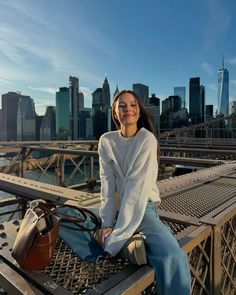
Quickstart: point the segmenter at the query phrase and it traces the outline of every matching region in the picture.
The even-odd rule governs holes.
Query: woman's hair
[[[118,100],[123,94],[128,93],[134,96],[135,100],[136,99],[139,106],[140,111],[140,115],[139,119],[137,123],[137,128],[140,129],[143,127],[145,128],[154,134],[155,137],[158,138],[158,136],[157,132],[154,127],[152,119],[150,114],[146,109],[143,103],[136,93],[130,90],[122,90],[122,91],[116,94],[113,100],[112,107],[112,118],[118,130],[119,128],[120,130],[120,124],[115,114],[115,107]],[[159,142],[158,144],[157,157],[159,163],[160,154],[160,151]]]

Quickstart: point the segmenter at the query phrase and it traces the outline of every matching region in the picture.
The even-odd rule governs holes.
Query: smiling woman
[[[138,120],[140,116],[140,110],[139,105],[136,99],[132,94],[128,92],[124,92],[122,96],[121,95],[117,103],[115,103],[115,109],[113,113],[115,118],[120,124],[121,132],[122,136],[126,137],[130,137],[135,135],[136,134],[138,130],[137,125]]]
[[[106,252],[113,256],[118,254],[135,233],[139,233],[143,236],[146,247],[147,262],[155,268],[157,281],[158,294],[163,295],[190,295],[190,274],[187,255],[182,251],[174,237],[169,230],[161,221],[158,216],[157,206],[160,202],[159,190],[157,186],[158,162],[157,152],[158,148],[158,143],[156,138],[150,117],[138,97],[133,91],[125,90],[117,94],[114,99],[112,107],[112,112],[113,118],[118,130],[106,133],[101,136],[98,150],[100,158],[101,200],[100,214],[102,221],[102,227],[94,233],[94,238]],[[118,207],[115,199],[118,194],[120,201]]]

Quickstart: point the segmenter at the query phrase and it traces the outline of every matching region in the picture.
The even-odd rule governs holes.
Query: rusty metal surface
[[[234,216],[234,217],[230,219],[222,226],[221,231],[221,267],[222,273],[221,284],[221,288],[222,294],[236,294],[236,216]]]
[[[168,213],[163,219],[164,222],[178,238],[181,245],[188,254],[190,263],[192,279],[192,295],[205,294],[211,294],[234,295],[236,291],[235,283],[236,277],[236,215],[233,204],[236,194],[236,164],[232,163],[193,173],[189,175],[182,176],[159,182],[162,198],[161,209]],[[116,260],[102,261],[99,265],[83,262],[79,257],[74,255],[71,250],[64,242],[59,239],[54,259],[49,267],[44,271],[40,273],[74,294],[82,294],[109,277],[110,273],[114,274],[120,272],[129,265],[127,261]],[[3,233],[0,245],[4,245],[0,250],[2,252],[7,250],[6,239]],[[204,217],[210,217],[219,223],[209,222],[205,219],[207,225],[203,226]],[[174,219],[169,218],[172,212]],[[82,203],[87,201],[81,199]]]
[[[62,286],[68,290],[73,294],[80,294],[91,288],[95,287],[95,285],[102,282],[110,277],[114,274],[124,269],[129,263],[126,261],[119,259],[105,259],[101,260],[98,264],[85,262],[72,252],[72,250],[59,238],[57,242],[57,246],[56,251],[54,258],[51,263],[43,272],[43,274],[47,275],[54,281]]]

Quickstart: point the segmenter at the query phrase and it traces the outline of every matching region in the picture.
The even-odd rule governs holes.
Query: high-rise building
[[[100,109],[102,105],[102,88],[97,88],[92,94],[92,108],[95,109]]]
[[[174,94],[175,96],[179,96],[181,99],[181,108],[185,108],[186,106],[186,88],[184,87],[174,87]]]
[[[151,98],[150,96],[148,105],[146,105],[146,108],[151,115],[152,117],[155,129],[158,134],[160,133],[160,100],[155,94],[151,94]]]
[[[9,92],[7,93],[2,95],[2,140],[5,141],[13,141],[17,140],[17,115],[18,105],[20,98],[27,97],[29,98],[29,96],[25,96],[20,93],[16,92]]]
[[[57,93],[56,91],[56,138],[59,140],[66,140],[71,139],[70,136],[70,99],[69,88],[67,87],[61,87]]]
[[[42,122],[44,116],[42,115],[36,115],[36,139],[35,137],[36,141],[40,141],[40,130]]]
[[[107,131],[110,131],[111,129],[111,108],[110,103],[111,105],[110,98],[110,89],[109,84],[107,78],[105,78],[102,89],[102,99],[103,111],[106,115],[107,119]]]
[[[78,140],[79,138],[79,131],[78,133],[79,128],[78,123],[79,125],[79,79],[76,77],[69,76],[69,83],[70,103],[70,123],[71,139],[74,140]]]
[[[2,138],[2,109],[0,109],[0,141],[4,140]]]
[[[25,96],[19,98],[18,106],[17,111],[17,140],[20,141],[27,141],[36,140],[36,115],[34,103],[33,99],[27,96]]]
[[[222,115],[227,116],[229,113],[229,74],[228,70],[224,68],[224,57],[222,63],[222,67],[218,72],[218,106],[217,111],[218,115]]]
[[[149,87],[145,85],[140,83],[135,83],[137,84],[133,84],[133,90],[143,102],[144,104],[148,104],[149,94]]]
[[[109,84],[107,78],[105,78],[102,89],[102,105],[105,107],[110,107],[110,89]]]
[[[236,114],[236,100],[232,101],[229,103],[229,114]]]
[[[93,134],[92,117],[92,109],[90,108],[84,108],[79,110],[79,132],[80,137],[79,138],[80,140],[91,139],[93,138]]]
[[[117,84],[115,91],[113,95],[113,98],[120,92],[118,88],[118,86]]]
[[[213,105],[206,105],[206,119],[207,123],[209,121],[213,118]]]
[[[180,110],[181,108],[181,99],[179,95],[172,95],[170,96],[164,100],[162,102],[162,112],[176,112]]]
[[[189,117],[191,120],[191,124],[196,124],[204,122],[204,115],[203,111],[204,107],[205,93],[204,88],[200,86],[200,78],[198,77],[193,77],[195,78],[190,78],[189,89]]]
[[[55,107],[53,106],[47,106],[46,110],[45,115],[42,120],[40,131],[40,140],[50,140],[48,141],[54,140],[56,139],[55,124]]]
[[[104,113],[104,110],[102,102],[102,88],[97,88],[92,94],[92,108],[93,128],[93,135],[95,139],[99,139],[101,135],[107,131],[107,116],[105,111]]]
[[[162,102],[162,106],[161,123],[160,121],[162,131],[174,129],[172,128],[179,128],[186,125],[187,116],[187,112],[186,108],[181,108],[181,97],[178,95],[171,95],[163,101]]]
[[[79,92],[79,110],[82,109],[84,109],[84,96],[83,92]]]
[[[206,114],[205,103],[205,88],[202,84],[200,87],[200,93],[201,109],[202,107],[201,112],[201,122],[205,122],[206,118]]]

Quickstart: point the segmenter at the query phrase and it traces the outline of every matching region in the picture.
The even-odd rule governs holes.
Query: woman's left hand
[[[105,246],[105,239],[112,233],[113,229],[110,227],[106,227],[104,228],[103,228],[96,230],[93,236],[96,241],[104,248]]]

